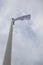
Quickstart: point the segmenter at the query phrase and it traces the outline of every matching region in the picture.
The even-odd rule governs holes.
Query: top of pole
[[[15,21],[15,20],[16,19],[12,18],[13,26]]]
[[[12,20],[14,26],[15,21],[20,20],[30,20],[31,16],[30,14],[28,15],[26,15],[18,17],[14,19],[13,17]]]

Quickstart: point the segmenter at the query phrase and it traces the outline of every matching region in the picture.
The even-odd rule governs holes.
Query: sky
[[[31,15],[31,17],[30,21],[28,20],[20,21],[16,21],[14,26],[13,27],[13,34],[12,49],[12,60],[11,64],[14,65],[43,65],[43,0],[0,0],[0,65],[4,64],[3,63],[3,60],[6,48],[8,36],[10,28],[11,20],[12,17],[16,18],[16,17],[29,14]]]

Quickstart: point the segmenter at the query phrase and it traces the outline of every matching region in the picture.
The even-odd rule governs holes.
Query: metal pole
[[[3,65],[11,65],[11,56],[12,44],[12,38],[13,26],[13,22],[11,22],[11,25],[9,35],[7,45],[4,58]]]
[[[16,19],[12,18],[11,26],[8,39],[7,45],[4,58],[3,65],[11,65],[11,56],[12,44],[12,36],[13,28],[13,24],[14,24],[16,20],[30,20],[30,15],[25,15],[23,16],[17,17]]]

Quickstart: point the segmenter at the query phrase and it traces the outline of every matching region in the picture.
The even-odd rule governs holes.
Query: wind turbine
[[[11,56],[12,44],[12,36],[13,30],[13,26],[15,23],[15,21],[20,20],[30,20],[31,16],[29,15],[23,15],[25,16],[21,16],[16,18],[12,18],[10,30],[8,38],[7,46],[6,49],[3,61],[3,65],[11,65]]]

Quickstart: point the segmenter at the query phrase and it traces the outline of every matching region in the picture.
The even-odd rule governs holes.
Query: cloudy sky
[[[11,22],[11,18],[14,17],[15,18],[22,15],[31,14],[31,20],[29,21],[30,20],[26,21],[28,20],[21,21],[17,21],[15,22],[15,26],[13,26],[13,35],[12,50],[12,65],[43,65],[43,0],[0,0],[0,65],[2,65],[4,56],[5,50],[7,43],[7,42],[9,31],[10,26]]]

